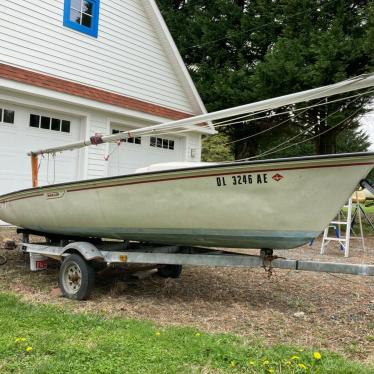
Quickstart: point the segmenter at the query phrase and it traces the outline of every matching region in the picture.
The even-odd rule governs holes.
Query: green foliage
[[[162,12],[179,48],[185,62],[209,111],[216,110],[329,84],[370,71],[374,68],[374,1],[356,0],[259,0],[255,1],[241,0],[191,0],[187,1],[158,0]],[[303,114],[279,127],[275,127],[279,122],[291,119],[289,115],[228,127],[223,131],[233,140],[242,140],[234,143],[233,150],[236,159],[256,155],[296,135],[300,136],[299,140],[315,137],[308,145],[285,151],[283,155],[296,154],[331,153],[340,152],[339,139],[352,139],[345,142],[345,149],[360,140],[357,117],[364,112],[368,97],[363,97],[348,104],[346,100],[335,104],[326,104]],[[265,128],[271,131],[253,136]],[[291,110],[301,106],[297,105],[287,108]],[[276,155],[282,155],[279,150]]]
[[[366,24],[368,20],[366,12],[367,2],[334,1],[326,5],[315,6],[315,2],[294,0],[285,2],[289,6],[301,5],[297,8],[305,10],[308,17],[303,16],[291,18],[287,21],[283,36],[279,37],[273,48],[258,65],[253,77],[255,84],[259,89],[258,95],[269,97],[276,94],[283,94],[329,84],[345,79],[350,76],[357,75],[369,70],[370,61],[374,58],[366,44]],[[357,133],[351,130],[357,129],[359,124],[355,118],[364,111],[368,98],[360,98],[349,104],[345,102],[324,105],[308,111],[305,115],[298,117],[296,123],[291,125],[297,131],[303,131],[307,127],[311,129],[309,137],[319,135],[314,139],[315,153],[337,153],[337,138],[342,131],[346,133],[343,137],[352,136],[352,141]],[[343,121],[354,113],[350,121]],[[325,132],[331,127],[336,127],[331,131]]]
[[[338,153],[359,152],[363,152],[367,150],[370,146],[369,137],[364,131],[356,129],[347,129],[347,131],[340,133],[337,138],[337,149]]]
[[[238,337],[224,334],[218,335],[208,334],[188,328],[169,327],[160,329],[150,323],[116,318],[107,319],[99,315],[73,314],[57,307],[25,304],[12,295],[0,294],[0,369],[1,373],[136,373],[178,373],[219,372],[264,373],[278,372],[287,373],[372,373],[374,368],[355,363],[350,363],[337,354],[326,352],[321,353],[321,359],[311,351],[282,346],[265,347],[255,342],[248,344]],[[306,370],[299,365],[305,365]]]
[[[230,145],[226,144],[230,141],[229,137],[223,134],[218,134],[206,138],[203,140],[202,149],[202,161],[211,162],[234,161],[234,156]]]

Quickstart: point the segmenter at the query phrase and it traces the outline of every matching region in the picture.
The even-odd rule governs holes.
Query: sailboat
[[[374,165],[374,153],[360,153],[252,161],[189,165],[163,165],[128,175],[37,187],[37,156],[115,140],[152,131],[163,131],[197,125],[213,120],[263,110],[267,110],[297,102],[338,94],[374,85],[374,74],[359,77],[333,85],[195,117],[135,130],[130,134],[118,134],[96,137],[77,143],[31,152],[33,171],[33,188],[0,196],[0,219],[20,227],[50,236],[90,238],[109,238],[176,245],[218,247],[288,249],[303,245],[320,234],[354,190],[359,182],[370,172]]]

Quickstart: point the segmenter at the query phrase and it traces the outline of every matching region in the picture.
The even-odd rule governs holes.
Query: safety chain
[[[277,258],[279,258],[276,256],[267,256],[263,258],[263,267],[265,271],[267,274],[267,278],[270,280],[273,274],[273,270],[272,261]]]

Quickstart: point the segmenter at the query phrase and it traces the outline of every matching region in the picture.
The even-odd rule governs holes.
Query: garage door
[[[31,187],[31,172],[30,159],[26,154],[31,150],[55,146],[79,140],[81,133],[80,119],[59,114],[22,107],[0,102],[0,194]],[[78,179],[78,151],[74,151],[48,157],[40,158],[39,181],[41,185],[64,182]]]
[[[145,136],[124,140],[119,145],[115,144],[110,144],[110,154],[108,170],[108,175],[111,176],[133,173],[136,169],[158,163],[183,161],[183,138],[166,135],[158,136]],[[112,125],[111,130],[112,134],[125,131],[132,131],[124,126],[116,125]]]

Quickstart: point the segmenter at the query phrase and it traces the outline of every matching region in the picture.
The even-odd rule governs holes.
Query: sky
[[[373,110],[365,115],[360,121],[362,124],[362,128],[369,136],[369,140],[371,143],[371,145],[369,149],[370,151],[374,151],[374,107]]]

